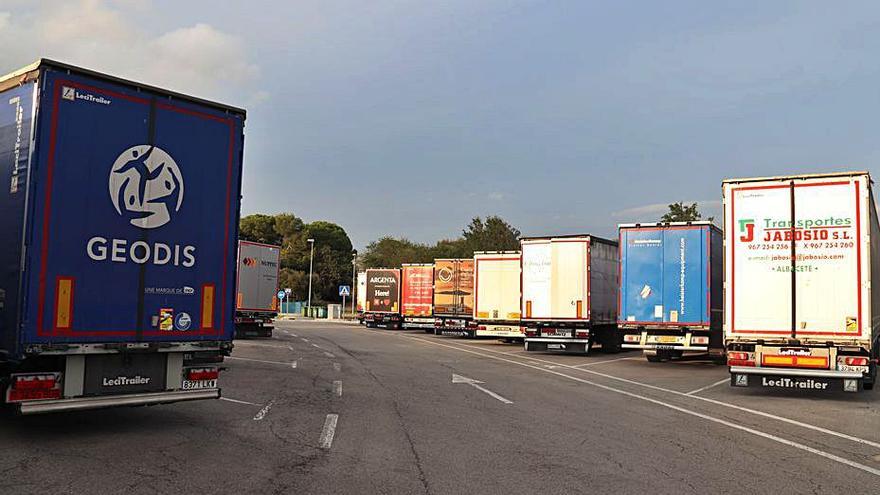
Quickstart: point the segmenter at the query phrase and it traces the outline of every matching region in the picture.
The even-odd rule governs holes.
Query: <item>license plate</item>
[[[868,366],[850,366],[852,365],[839,364],[837,368],[840,371],[853,372],[868,373]]]
[[[549,351],[549,349],[558,350],[563,350],[565,349],[565,345],[563,344],[548,344],[547,347]]]
[[[659,344],[654,346],[655,349],[660,350],[673,350],[677,347],[676,346],[670,345],[665,345]]]
[[[658,343],[675,343],[679,342],[679,337],[673,336],[659,336],[656,338]]]
[[[571,334],[569,330],[562,330],[559,329],[555,330],[547,331],[547,335],[553,335],[561,337],[569,337]]]
[[[206,389],[217,388],[217,380],[215,379],[213,380],[204,380],[198,381],[184,380],[182,383],[182,390],[189,390]]]

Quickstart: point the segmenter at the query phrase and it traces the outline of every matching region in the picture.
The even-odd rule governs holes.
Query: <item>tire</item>
[[[622,348],[622,341],[616,337],[618,336],[614,334],[608,336],[607,335],[602,344],[602,349],[603,353],[610,354],[615,354],[621,352]]]
[[[874,383],[872,382],[863,382],[863,389],[866,390],[873,390],[874,386]]]
[[[657,363],[662,362],[662,358],[658,354],[654,353],[656,354],[645,354],[647,361],[653,363]]]

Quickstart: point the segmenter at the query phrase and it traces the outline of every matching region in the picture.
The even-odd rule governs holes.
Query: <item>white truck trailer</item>
[[[478,252],[474,254],[475,289],[474,318],[476,324],[475,337],[497,337],[508,341],[517,340],[522,341],[523,335],[520,324],[521,312],[521,256],[519,252],[505,251],[507,252]]]
[[[855,391],[873,388],[878,358],[878,294],[873,291],[874,280],[880,281],[880,232],[870,177],[867,172],[840,173],[728,180],[723,181],[725,217],[725,286],[726,308],[724,329],[732,386],[794,389]]]
[[[619,352],[622,344],[622,334],[617,332],[618,242],[588,235],[522,238],[522,321],[525,328],[525,351],[556,351],[576,353],[589,353],[594,343],[599,343],[605,352]]]

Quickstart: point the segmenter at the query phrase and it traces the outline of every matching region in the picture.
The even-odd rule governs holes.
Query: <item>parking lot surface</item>
[[[876,392],[791,392],[730,388],[726,368],[697,359],[649,364],[636,352],[582,356],[523,352],[521,345],[429,335],[415,330],[393,331],[312,321],[279,322],[271,339],[239,340],[221,378],[224,399],[142,408],[117,409],[35,417],[3,416],[0,422],[0,493],[211,493],[637,493],[876,493],[880,482],[880,403]]]

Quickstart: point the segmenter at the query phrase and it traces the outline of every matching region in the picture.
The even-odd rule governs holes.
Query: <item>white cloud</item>
[[[132,0],[109,2],[101,0],[82,0],[78,1],[48,1],[23,5],[8,12],[0,12],[0,44],[5,47],[0,56],[0,72],[8,72],[42,57],[51,58],[143,82],[207,98],[227,99],[246,90],[260,94],[259,98],[249,98],[258,102],[268,98],[268,94],[255,87],[260,77],[260,67],[249,59],[244,39],[204,23],[160,29],[149,18],[149,3]],[[244,101],[229,101],[240,104]]]
[[[495,201],[500,201],[504,199],[505,197],[504,193],[495,191],[497,192],[492,192],[488,194],[488,199]]]

